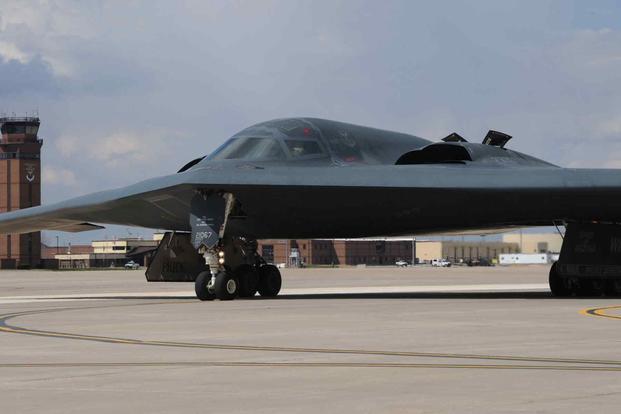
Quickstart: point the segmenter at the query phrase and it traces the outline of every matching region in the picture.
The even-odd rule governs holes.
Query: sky
[[[40,137],[44,139],[42,183],[43,204],[104,189],[123,186],[150,177],[173,173],[189,160],[209,153],[228,137],[251,124],[270,119],[293,116],[314,116],[405,132],[436,141],[454,131],[472,141],[481,141],[490,128],[514,135],[509,147],[566,167],[585,168],[621,168],[621,2],[613,0],[587,1],[508,0],[454,1],[277,0],[179,1],[52,1],[0,0],[0,113],[22,115],[38,113],[41,119]],[[63,243],[148,233],[134,229],[114,227],[81,235],[60,234]],[[44,233],[44,242],[55,243],[56,233]]]

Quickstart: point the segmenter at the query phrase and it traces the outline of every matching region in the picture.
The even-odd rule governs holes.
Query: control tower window
[[[284,140],[293,158],[297,158],[309,156],[313,156],[322,155],[323,153],[319,145],[316,141],[306,140]]]
[[[3,126],[3,133],[16,134],[22,134],[26,133],[26,126],[24,125],[12,125],[11,124]]]
[[[245,138],[237,138],[232,140],[213,157],[216,159],[229,159],[252,160],[285,160],[286,156],[279,142],[275,138],[255,137],[249,137]]]

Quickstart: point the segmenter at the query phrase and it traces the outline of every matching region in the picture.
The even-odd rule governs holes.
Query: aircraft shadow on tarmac
[[[280,295],[276,298],[282,300],[327,299],[425,299],[532,299],[553,298],[549,292],[411,292],[387,293],[384,292],[380,293],[341,293],[319,294],[304,294]]]
[[[332,293],[310,294],[286,294],[280,295],[275,298],[264,298],[257,296],[250,298],[238,298],[238,300],[341,300],[345,299],[370,300],[384,300],[407,299],[418,300],[423,299],[427,300],[432,299],[464,299],[468,300],[475,299],[529,299],[566,300],[571,299],[578,300],[582,299],[591,300],[595,298],[612,298],[610,297],[595,296],[573,297],[555,297],[549,292],[533,292],[529,291],[523,292],[515,291],[513,292],[411,292],[388,293],[384,292],[376,293]],[[196,299],[185,296],[129,296],[122,296],[98,297],[96,299],[149,300],[179,300],[196,301]],[[73,299],[94,299],[96,298],[85,296],[81,298],[71,298]]]

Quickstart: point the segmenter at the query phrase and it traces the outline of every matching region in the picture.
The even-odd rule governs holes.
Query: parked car
[[[451,262],[447,260],[443,259],[434,259],[431,261],[431,265],[435,267],[449,267],[451,266]]]
[[[406,267],[410,264],[407,261],[403,260],[399,260],[395,262],[395,265],[399,267]]]
[[[132,260],[128,262],[124,265],[125,269],[130,269],[135,270],[139,268],[140,266],[140,265]]]
[[[492,264],[491,261],[485,258],[482,258],[478,259],[468,260],[467,265],[471,267],[474,266],[484,266],[488,267],[489,266],[493,266],[493,262]]]

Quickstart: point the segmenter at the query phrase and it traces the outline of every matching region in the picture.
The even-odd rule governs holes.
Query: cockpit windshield
[[[268,137],[242,137],[232,139],[211,158],[215,159],[254,160],[286,160],[286,155],[277,139]]]
[[[282,121],[272,121],[250,127],[238,133],[212,154],[208,159],[219,160],[271,161],[294,160],[302,159],[327,158],[328,154],[320,141],[319,134],[308,124],[298,120],[284,120]]]
[[[326,163],[341,165],[394,163],[403,153],[426,145],[428,141],[413,136],[337,122],[310,118],[291,118],[270,121],[254,125],[239,132],[209,156],[205,160],[282,161],[302,162],[306,165],[315,165]]]

